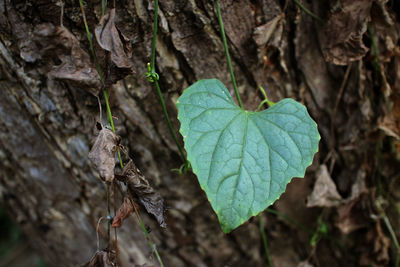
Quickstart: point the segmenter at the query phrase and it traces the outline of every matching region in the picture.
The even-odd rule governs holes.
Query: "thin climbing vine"
[[[91,53],[95,63],[101,81],[104,99],[105,101],[108,120],[111,127],[114,144],[112,144],[112,151],[116,151],[118,156],[120,167],[124,170],[123,174],[119,176],[125,183],[128,187],[129,200],[130,206],[126,207],[124,202],[117,214],[116,207],[116,192],[115,187],[117,183],[112,176],[111,182],[113,188],[114,202],[114,216],[111,217],[109,205],[110,185],[107,183],[107,200],[108,223],[107,225],[109,242],[111,247],[110,230],[110,225],[113,225],[115,232],[115,258],[113,259],[109,256],[109,260],[112,261],[115,266],[118,266],[118,246],[117,227],[121,227],[120,223],[115,223],[116,218],[120,221],[126,217],[126,213],[131,213],[132,211],[126,211],[126,209],[134,211],[147,241],[149,245],[152,249],[161,267],[165,266],[164,265],[156,247],[152,241],[146,228],[139,214],[136,204],[133,199],[132,190],[139,196],[139,200],[146,206],[144,202],[140,197],[141,193],[135,190],[135,185],[139,185],[142,189],[144,186],[139,184],[146,180],[143,176],[140,183],[134,181],[133,182],[124,176],[125,171],[129,171],[133,169],[136,174],[137,170],[135,166],[129,166],[130,169],[126,169],[123,163],[120,151],[119,142],[119,137],[117,136],[109,101],[109,95],[103,72],[101,69],[99,62],[94,49],[93,42],[86,18],[84,7],[82,0],[79,0],[84,25],[89,43]],[[101,140],[105,134],[101,135],[101,131],[107,131],[107,128],[100,128],[100,133],[89,155],[91,159],[98,167],[100,171],[100,177],[105,167],[108,167],[114,171],[114,167],[104,166],[98,166],[105,163],[103,158],[99,165],[98,160],[99,155],[92,155],[95,154],[102,154],[104,149],[103,147],[98,147],[100,142],[108,142],[103,140]],[[150,201],[155,201],[157,205],[161,205],[161,215],[147,209],[148,212],[156,216],[159,221],[164,219],[159,219],[163,212],[162,199],[160,195],[154,192]],[[106,2],[102,0],[102,16],[105,17],[106,6]],[[145,184],[146,195],[153,190],[148,184]],[[100,109],[101,113],[101,104],[99,101]],[[159,222],[164,225],[163,221]],[[157,73],[153,76],[156,77]],[[111,181],[106,179],[107,182]],[[129,186],[133,183],[132,187]],[[95,259],[95,255],[92,259]]]
[[[168,113],[162,94],[161,89],[159,85],[159,75],[155,72],[156,45],[158,26],[158,8],[159,10],[158,0],[155,0],[154,9],[153,35],[152,41],[151,56],[151,62],[147,64],[147,71],[145,75],[149,81],[155,84],[156,89],[161,105],[168,127],[170,133],[178,149],[179,153],[181,157],[184,162],[185,169],[188,169],[187,161],[186,156],[182,147],[179,142],[177,137],[173,129]]]

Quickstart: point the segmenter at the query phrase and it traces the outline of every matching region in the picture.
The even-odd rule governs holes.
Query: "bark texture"
[[[313,247],[309,247],[310,233],[300,230],[288,221],[269,213],[263,215],[273,262],[277,266],[293,266],[311,263],[322,266],[354,266],[360,264],[386,265],[394,258],[387,232],[379,219],[373,220],[371,214],[383,215],[374,202],[383,189],[396,204],[400,200],[398,179],[400,147],[400,55],[398,31],[399,4],[395,1],[344,0],[304,1],[304,5],[322,18],[322,22],[312,18],[290,1],[266,0],[221,0],[222,13],[238,84],[246,109],[255,110],[262,98],[257,86],[263,86],[273,102],[289,96],[307,105],[312,117],[318,122],[321,135],[320,151],[304,180],[295,179],[275,206],[277,210],[314,231],[321,217],[327,224],[333,239],[341,239],[343,247],[325,239]],[[81,85],[49,75],[51,68],[61,63],[36,53],[35,31],[44,23],[65,27],[80,41],[80,48],[90,53],[78,1],[24,0],[0,0],[0,197],[8,211],[30,239],[32,247],[38,251],[50,266],[72,266],[87,262],[96,251],[96,228],[99,218],[107,216],[106,189],[87,157],[95,136],[95,124],[99,117],[98,100]],[[116,26],[132,45],[132,67],[135,72],[110,88],[110,101],[118,133],[129,155],[163,197],[167,208],[166,217],[167,229],[158,228],[157,222],[143,212],[142,216],[166,266],[267,266],[258,226],[258,218],[254,218],[229,235],[224,235],[219,226],[217,219],[193,174],[180,175],[172,170],[182,164],[176,147],[170,135],[154,87],[145,79],[146,65],[150,59],[154,2],[142,0],[116,2]],[[178,136],[175,102],[184,89],[200,78],[218,78],[230,89],[231,84],[213,2],[204,0],[165,0],[160,3],[159,33],[157,43],[157,69],[169,113]],[[140,264],[159,266],[136,220],[128,219],[118,231],[120,266]],[[315,182],[322,174],[328,175],[329,184],[337,187],[335,203],[305,204]],[[101,17],[101,0],[85,1],[85,9],[92,34]],[[394,225],[400,223],[398,214],[384,206]],[[101,248],[105,247],[106,225],[100,227]],[[378,56],[373,53],[373,38]]]

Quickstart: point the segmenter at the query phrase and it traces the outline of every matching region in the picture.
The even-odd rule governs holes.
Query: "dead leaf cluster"
[[[49,23],[37,25],[33,33],[36,51],[31,53],[36,53],[39,58],[47,59],[51,68],[48,73],[48,86],[52,88],[54,85],[54,81],[64,81],[80,87],[97,96],[101,88],[101,83],[99,74],[91,62],[90,57],[87,52],[82,49],[78,40],[69,30],[61,26],[55,26]]]
[[[133,197],[145,208],[147,212],[156,218],[161,227],[166,227],[164,220],[164,210],[163,199],[159,193],[154,190],[146,179],[135,165],[131,158],[124,168],[122,174],[115,174],[116,152],[120,145],[121,138],[111,130],[97,123],[97,128],[99,131],[93,146],[89,154],[89,158],[99,173],[102,180],[108,183],[116,183],[115,178],[126,184],[128,192],[130,197],[125,197],[123,202],[114,217],[111,226],[115,228],[121,227],[124,220],[128,218],[132,213],[138,209],[133,201]],[[115,259],[115,255],[105,251],[101,251],[96,253],[90,261],[81,267],[103,267],[114,266]],[[141,265],[145,267],[150,265]]]
[[[56,26],[50,23],[45,23],[36,26],[33,32],[33,42],[22,40],[25,45],[24,50],[20,53],[24,59],[31,62],[41,59],[45,60],[49,69],[47,72],[47,79],[48,87],[53,88],[55,81],[62,81],[86,90],[95,96],[98,95],[103,86],[100,76],[89,55],[85,50],[81,48],[79,40],[66,28],[62,26]],[[116,13],[115,9],[111,9],[102,17],[99,23],[95,28],[95,33],[96,39],[101,48],[107,51],[108,57],[101,67],[104,67],[105,88],[109,87],[133,72],[131,58],[132,51],[130,41],[115,25]]]
[[[154,216],[161,227],[166,227],[164,220],[164,208],[163,199],[159,193],[153,189],[147,180],[131,160],[125,165],[122,174],[115,175],[115,163],[116,154],[120,141],[120,137],[107,128],[102,126],[98,123],[97,125],[99,132],[92,148],[89,154],[89,158],[99,172],[101,179],[108,183],[113,183],[115,177],[120,181],[126,184],[129,192],[132,196],[137,198],[138,202],[143,206],[148,213]],[[127,218],[133,212],[134,208],[129,198],[125,198],[124,202],[119,209],[113,221],[113,227],[121,227],[123,220]]]
[[[334,207],[337,209],[338,217],[336,225],[341,231],[342,233],[347,234],[362,227],[366,226],[366,222],[363,218],[363,216],[359,214],[357,208],[363,194],[367,193],[367,189],[365,183],[365,178],[366,174],[363,170],[359,170],[355,183],[351,187],[351,195],[344,200],[338,192],[336,186],[329,173],[326,165],[321,165],[316,173],[317,178],[312,192],[307,199],[307,207]]]
[[[362,39],[364,34],[367,30],[367,24],[370,20],[370,10],[373,2],[369,0],[342,0],[337,2],[339,6],[335,8],[333,12],[330,13],[327,23],[320,37],[321,41],[321,47],[326,61],[331,62],[337,65],[346,65],[354,61],[361,59],[368,52],[368,48],[364,44]]]

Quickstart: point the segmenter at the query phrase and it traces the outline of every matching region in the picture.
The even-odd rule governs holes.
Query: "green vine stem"
[[[385,211],[383,207],[383,203],[384,201],[383,197],[378,197],[375,202],[375,206],[376,206],[380,216],[382,219],[389,233],[394,245],[395,249],[395,264],[394,266],[398,267],[400,262],[400,245],[398,240],[397,239],[396,234]]]
[[[314,231],[297,221],[282,213],[281,213],[278,211],[271,208],[267,208],[265,211],[269,213],[273,214],[281,218],[287,222],[306,232],[310,234],[313,234]]]
[[[218,0],[215,0],[215,3],[217,11],[218,20],[220,28],[222,38],[226,57],[230,74],[233,86],[235,91],[236,97],[240,107],[243,109],[243,105],[240,97],[236,81],[234,74],[230,56],[228,47],[224,28],[222,18],[219,2]]]
[[[102,0],[102,16],[106,15],[105,14],[106,7],[107,5],[107,1],[106,0]]]
[[[131,191],[128,190],[129,195],[129,199],[133,208],[142,230],[148,243],[148,244],[153,250],[160,265],[160,267],[164,267],[164,265],[156,247],[156,246],[151,240],[147,229],[140,216],[135,203],[133,200],[133,196],[131,192]]]
[[[297,0],[293,0],[295,4],[307,14],[311,16],[313,18],[317,20],[318,22],[323,23],[323,20],[319,17],[309,10],[301,3]]]
[[[265,253],[267,258],[268,266],[271,267],[273,266],[272,263],[269,251],[267,240],[264,228],[263,218],[262,217],[262,212],[259,216],[259,228],[263,243]]]
[[[147,66],[148,70],[146,76],[150,82],[154,82],[158,96],[160,100],[163,112],[168,125],[169,130],[172,137],[178,148],[182,160],[186,163],[187,161],[184,151],[178,140],[177,136],[176,136],[171,123],[165,104],[160,87],[158,82],[159,76],[155,71],[156,44],[158,25],[158,0],[155,0],[154,15],[153,34],[151,54],[151,63]]]
[[[260,111],[260,110],[265,103],[266,103],[271,107],[276,103],[269,100],[265,91],[263,88],[263,87],[260,86],[258,87],[259,89],[263,95],[264,96],[264,100],[261,102],[256,110],[256,112]]]

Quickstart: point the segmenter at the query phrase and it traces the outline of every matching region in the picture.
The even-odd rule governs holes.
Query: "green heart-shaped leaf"
[[[178,118],[181,123],[180,131],[183,136],[188,159],[199,181],[220,221],[222,229],[226,233],[234,229],[253,216],[261,212],[274,202],[285,190],[287,185],[293,177],[303,177],[306,169],[312,162],[314,155],[318,150],[318,145],[320,138],[316,124],[310,117],[305,107],[292,99],[284,99],[268,109],[260,112],[245,111],[236,105],[225,86],[219,81],[215,79],[199,81],[185,90],[178,100]]]

